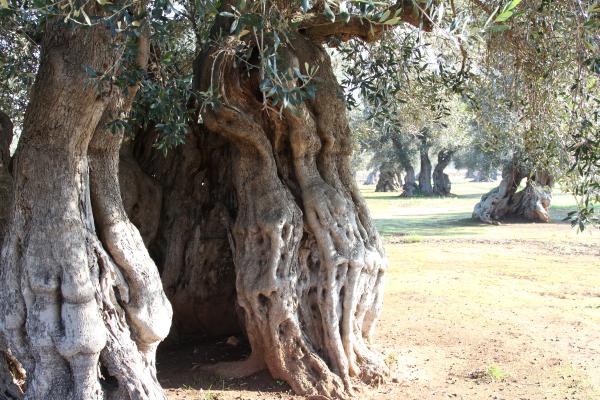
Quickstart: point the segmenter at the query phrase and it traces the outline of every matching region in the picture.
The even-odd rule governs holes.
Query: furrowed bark
[[[13,125],[9,117],[4,113],[0,111],[0,249],[7,230],[11,210],[13,193],[12,178],[9,172],[10,156],[10,146],[13,134]],[[0,399],[5,400],[22,399],[23,393],[21,386],[24,375],[21,374],[22,369],[17,361],[11,356],[6,343],[0,334]]]
[[[243,311],[245,330],[252,346],[252,356],[240,364],[215,365],[213,371],[235,376],[252,373],[266,366],[275,378],[286,380],[298,394],[344,398],[352,393],[352,376],[368,382],[380,380],[388,372],[381,358],[369,349],[368,341],[381,307],[382,297],[382,279],[386,266],[381,244],[352,176],[350,165],[351,140],[343,103],[338,96],[339,90],[329,59],[323,48],[300,36],[292,36],[293,50],[287,48],[285,56],[292,66],[317,65],[319,86],[315,99],[298,106],[295,112],[285,111],[282,115],[264,110],[260,100],[259,81],[256,70],[248,72],[221,54],[199,59],[198,81],[203,91],[213,82],[219,82],[218,89],[226,103],[203,114],[205,125],[211,133],[220,135],[233,146],[232,161],[233,184],[236,192],[236,211],[231,228],[230,237],[236,276],[237,301]]]
[[[113,136],[104,128],[117,112],[127,112],[136,88],[130,88],[129,98],[122,98],[120,89],[86,84],[89,78],[82,65],[101,72],[116,62],[115,39],[104,25],[72,30],[55,20],[49,22],[42,41],[40,66],[24,121],[24,127],[15,162],[15,193],[10,230],[2,250],[0,276],[0,325],[10,354],[20,362],[27,374],[25,399],[165,399],[155,377],[154,354],[157,344],[167,335],[170,319],[170,308],[164,296],[156,268],[148,256],[138,232],[124,215],[118,186],[117,171],[120,135]],[[99,373],[102,365],[115,380],[101,381]],[[139,47],[141,58],[148,57],[142,34]],[[91,15],[99,11],[91,7],[87,12]]]

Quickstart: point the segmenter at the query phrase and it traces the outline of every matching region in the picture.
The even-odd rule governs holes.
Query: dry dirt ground
[[[399,199],[395,194],[374,194],[366,187],[365,193],[375,220],[384,238],[390,265],[387,277],[385,302],[375,342],[394,372],[390,380],[381,386],[358,390],[356,399],[418,399],[595,400],[600,398],[600,232],[577,234],[566,223],[538,224],[522,224],[510,223],[499,226],[484,226],[469,221],[469,212],[480,194],[492,185],[460,182],[454,189],[460,196],[450,199]],[[248,351],[244,343],[234,347],[222,342],[215,344],[182,344],[163,348],[159,356],[159,376],[171,400],[297,399],[284,382],[273,381],[265,372],[246,379],[224,380],[207,376],[200,367],[205,363],[240,358]],[[567,212],[571,199],[560,194],[555,199],[555,221]]]

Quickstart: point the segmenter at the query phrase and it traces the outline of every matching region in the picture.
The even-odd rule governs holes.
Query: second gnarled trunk
[[[218,90],[226,100],[216,109],[209,110],[202,115],[209,131],[226,139],[233,147],[231,172],[236,195],[235,216],[229,231],[235,268],[237,300],[242,309],[244,324],[252,349],[250,358],[241,364],[216,365],[217,372],[238,376],[267,367],[274,377],[288,382],[298,394],[319,394],[331,397],[347,397],[352,391],[351,377],[367,381],[381,379],[387,372],[382,358],[370,349],[368,342],[381,307],[383,275],[387,267],[382,246],[353,178],[350,165],[351,137],[337,83],[327,54],[322,47],[301,36],[290,36],[291,44],[283,58],[289,62],[288,67],[318,66],[316,97],[297,106],[295,111],[285,110],[282,115],[263,109],[258,72],[234,64],[233,60],[215,52],[200,60],[197,79],[203,91],[218,81]]]
[[[552,197],[551,190],[553,183],[552,177],[548,174],[540,171],[533,173],[515,159],[504,168],[500,185],[481,197],[480,202],[475,206],[472,217],[485,223],[498,224],[503,218],[516,218],[536,222],[550,222],[549,210]],[[521,191],[517,191],[521,183],[526,177],[526,186]]]

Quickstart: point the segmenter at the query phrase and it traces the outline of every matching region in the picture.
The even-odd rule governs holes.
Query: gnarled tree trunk
[[[399,191],[401,188],[401,184],[397,170],[393,164],[387,162],[382,164],[378,181],[375,190],[377,192],[386,192]]]
[[[242,311],[244,328],[252,348],[251,357],[240,364],[216,365],[214,371],[235,376],[250,374],[266,366],[274,377],[288,382],[297,393],[306,395],[317,394],[339,398],[348,396],[352,391],[351,377],[358,377],[365,381],[381,379],[387,372],[383,359],[369,348],[368,342],[381,307],[382,297],[382,280],[386,267],[382,246],[351,173],[351,139],[344,106],[328,55],[321,46],[300,35],[290,35],[291,45],[281,57],[292,65],[304,70],[304,65],[318,66],[316,97],[297,106],[294,112],[285,109],[282,115],[264,109],[259,88],[260,78],[256,69],[248,70],[216,49],[198,58],[197,82],[201,90],[207,90],[214,81],[224,101],[219,108],[203,112],[204,123],[211,134],[221,136],[230,145],[229,156],[236,198],[230,216],[229,235],[235,269],[237,301]]]
[[[118,155],[122,134],[112,135],[105,127],[118,113],[127,111],[136,88],[132,87],[125,99],[120,88],[94,87],[87,82],[89,78],[83,66],[102,72],[117,62],[116,37],[103,25],[82,29],[70,29],[58,19],[47,24],[41,46],[40,66],[25,116],[23,132],[15,158],[15,190],[10,229],[3,246],[0,262],[0,328],[7,348],[3,349],[26,370],[25,399],[37,400],[94,399],[165,399],[155,373],[155,353],[157,345],[168,334],[171,309],[164,295],[158,273],[144,246],[141,236],[125,215],[118,185]],[[146,37],[141,35],[138,62],[144,65],[148,51]],[[88,5],[88,15],[99,15],[96,6]]]
[[[422,194],[429,195],[433,194],[432,180],[432,165],[431,161],[429,157],[429,152],[430,146],[427,139],[425,135],[422,135],[421,142],[419,147],[420,159],[420,169],[418,177],[419,189]]]
[[[400,139],[399,135],[392,135],[392,142],[397,153],[400,164],[405,173],[404,183],[402,185],[402,196],[407,197],[415,196],[414,195],[418,187],[416,180],[415,172],[411,160],[410,155]]]
[[[438,161],[433,173],[433,181],[434,185],[433,190],[434,194],[441,196],[446,196],[450,195],[451,189],[451,183],[448,175],[444,173],[445,168],[448,166],[451,160],[453,152],[449,150],[441,150],[438,154]]]
[[[474,207],[473,218],[489,224],[498,224],[502,219],[512,217],[538,222],[550,222],[549,210],[551,201],[551,188],[554,182],[550,175],[542,173],[531,174],[528,169],[521,166],[518,160],[514,159],[504,170],[502,180],[499,186],[481,197],[481,201]],[[522,191],[516,192],[523,178],[527,178],[526,186]]]

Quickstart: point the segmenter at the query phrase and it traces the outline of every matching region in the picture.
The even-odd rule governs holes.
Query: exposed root
[[[246,359],[241,361],[227,362],[222,362],[212,365],[202,366],[202,370],[206,372],[222,378],[244,378],[255,374],[266,369],[266,365],[264,359],[264,354],[259,354],[253,350],[252,354]]]

